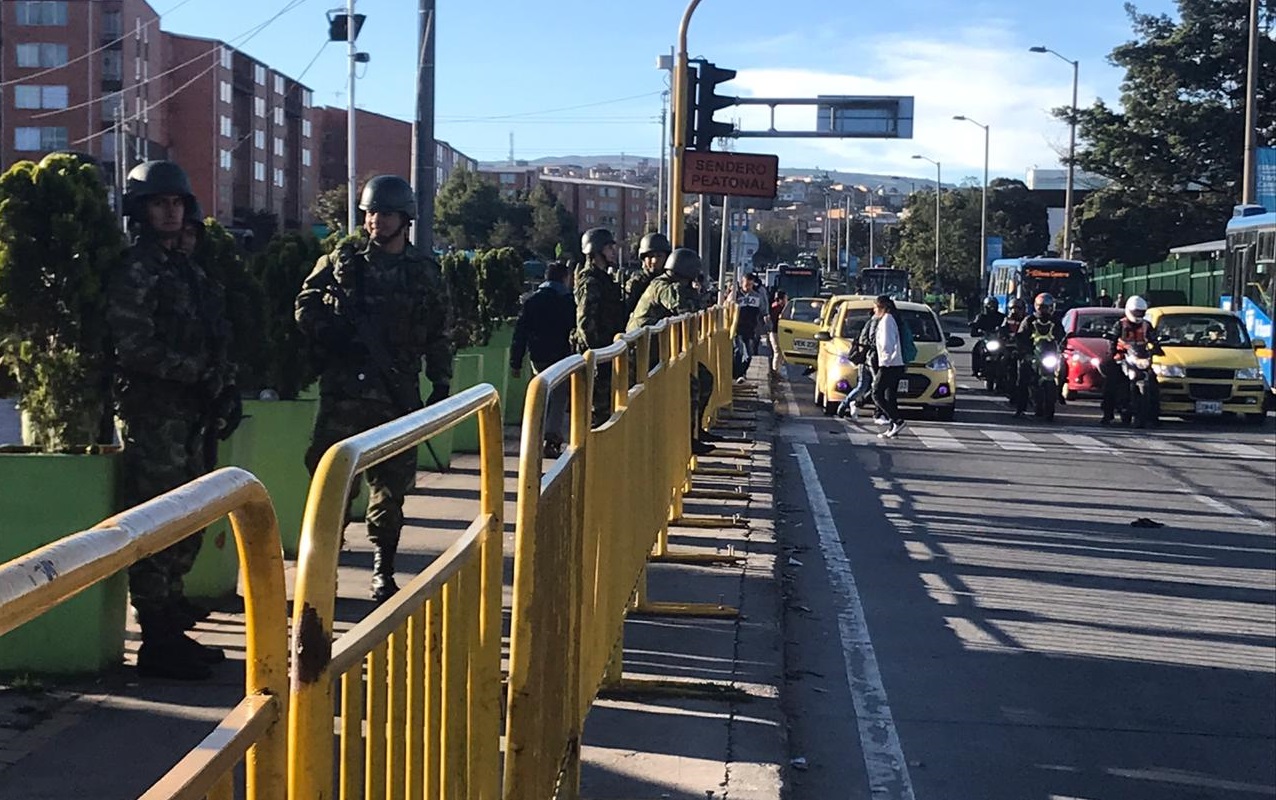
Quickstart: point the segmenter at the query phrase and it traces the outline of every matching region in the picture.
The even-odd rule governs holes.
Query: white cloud
[[[739,140],[738,150],[778,151],[786,165],[933,177],[933,166],[910,158],[915,152],[943,162],[945,183],[983,173],[983,132],[972,124],[951,119],[961,114],[991,126],[990,174],[1022,178],[1029,167],[1056,168],[1059,164],[1058,152],[1067,147],[1067,126],[1050,115],[1050,109],[1070,102],[1071,72],[1069,65],[1049,54],[1034,54],[1006,24],[994,22],[954,32],[944,39],[891,36],[876,37],[846,55],[855,68],[844,73],[798,69],[741,69],[733,84],[741,97],[813,97],[817,95],[898,95],[915,97],[914,139],[908,140]],[[775,127],[792,130],[814,130],[814,107],[778,107]],[[741,107],[735,110],[745,129],[766,129],[769,124],[769,110],[764,107]],[[1079,102],[1084,108],[1097,94],[1083,69]],[[1099,78],[1110,78],[1113,70],[1095,68]]]

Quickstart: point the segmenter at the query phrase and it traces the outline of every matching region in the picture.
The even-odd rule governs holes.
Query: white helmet
[[[1136,295],[1130,297],[1125,304],[1125,315],[1128,320],[1132,322],[1137,322],[1142,321],[1148,309],[1148,303],[1141,297]]]

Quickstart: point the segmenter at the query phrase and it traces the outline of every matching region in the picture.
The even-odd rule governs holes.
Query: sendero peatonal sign
[[[742,197],[775,198],[777,193],[778,175],[778,156],[774,155],[687,151],[683,161],[682,189],[685,193]]]

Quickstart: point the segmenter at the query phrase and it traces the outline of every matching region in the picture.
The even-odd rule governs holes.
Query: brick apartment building
[[[646,187],[622,182],[563,176],[541,171],[533,166],[492,166],[481,169],[479,173],[484,179],[496,185],[505,197],[512,197],[521,192],[529,192],[538,185],[543,185],[556,196],[573,215],[582,231],[594,227],[607,227],[622,242],[633,236],[640,236],[646,233],[649,216]]]
[[[361,182],[376,174],[394,174],[412,179],[412,123],[359,108],[356,112],[357,171]],[[320,130],[319,159],[320,163],[319,184],[321,190],[346,185],[348,171],[347,150],[347,112],[345,108],[324,107],[317,110],[317,124]],[[478,170],[477,162],[443,141],[435,140],[435,184],[437,189],[458,169]]]
[[[501,192],[502,196],[508,199],[521,192],[529,192],[541,182],[541,173],[537,168],[528,166],[510,166],[508,167],[487,167],[479,170],[481,176],[487,181],[495,184]]]

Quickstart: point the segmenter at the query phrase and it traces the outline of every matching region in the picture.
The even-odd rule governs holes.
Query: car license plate
[[[1219,415],[1223,413],[1223,403],[1220,401],[1195,401],[1195,413],[1203,415]]]
[[[910,381],[906,378],[900,380],[898,386],[898,392],[908,392]]]
[[[806,339],[795,339],[794,344],[795,351],[808,351],[813,352],[817,350],[818,346],[816,340]]]

